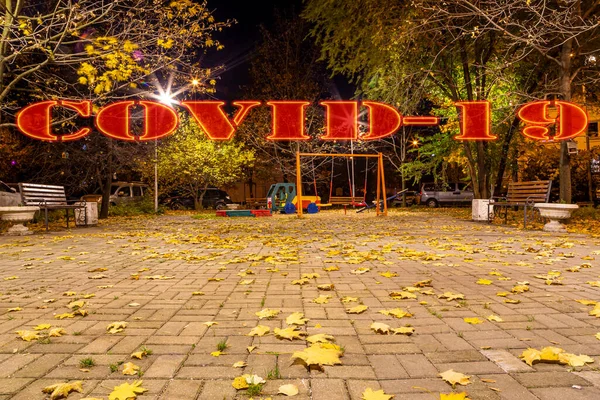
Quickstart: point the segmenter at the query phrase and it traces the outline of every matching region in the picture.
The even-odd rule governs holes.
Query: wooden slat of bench
[[[42,188],[57,189],[64,190],[64,186],[54,185],[35,184],[33,183],[19,183],[20,186],[34,188]]]
[[[65,190],[62,186],[25,183],[19,183],[19,186],[23,203],[27,205],[51,205],[55,208],[59,208],[67,206],[67,200]]]
[[[550,193],[551,181],[545,180],[547,181],[537,181],[515,182],[510,182],[506,199],[506,203],[512,203],[516,205],[520,204],[524,204],[528,202],[544,202],[548,201],[549,193]]]
[[[329,199],[329,203],[335,205],[345,205],[355,203],[363,203],[365,200],[361,197],[353,197],[349,196],[343,197],[342,196],[338,197],[333,196]]]

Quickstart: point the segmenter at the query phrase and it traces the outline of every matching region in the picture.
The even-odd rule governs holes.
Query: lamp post
[[[154,212],[157,213],[158,211],[158,139],[156,139],[154,149]],[[176,101],[174,101],[171,94],[166,92],[159,95],[159,101],[164,104],[169,106]]]

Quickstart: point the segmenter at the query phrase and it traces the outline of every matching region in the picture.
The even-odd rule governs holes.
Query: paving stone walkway
[[[40,390],[57,382],[82,380],[84,393],[72,393],[67,399],[106,398],[116,385],[139,378],[148,391],[137,399],[229,399],[250,397],[232,387],[233,378],[249,372],[268,379],[259,397],[278,398],[278,387],[291,382],[299,388],[297,399],[360,399],[365,388],[381,389],[398,399],[433,400],[454,390],[437,375],[449,369],[472,376],[470,385],[456,388],[456,392],[466,391],[471,399],[547,400],[556,399],[600,399],[600,341],[594,335],[600,331],[600,319],[589,315],[590,307],[574,301],[580,299],[600,301],[600,289],[585,282],[599,280],[600,239],[575,235],[556,235],[478,224],[448,216],[442,211],[434,213],[393,212],[389,218],[328,212],[299,219],[287,216],[268,218],[193,219],[186,215],[121,220],[96,228],[81,228],[22,238],[0,238],[0,399],[29,400],[49,398]],[[325,366],[322,372],[291,361],[292,352],[306,348],[305,340],[283,341],[273,336],[251,337],[246,334],[259,323],[256,312],[265,308],[282,310],[277,317],[259,322],[274,329],[286,327],[285,318],[293,312],[303,312],[309,321],[303,329],[310,334],[327,333],[345,350],[339,366]],[[589,355],[597,361],[579,369],[557,364],[534,364],[532,368],[517,358],[524,349],[556,346],[572,353]],[[40,323],[65,328],[66,335],[27,342],[18,337],[15,331],[32,329]],[[415,291],[416,299],[393,300],[389,294],[430,278],[434,296]],[[372,322],[383,322],[394,328],[409,325],[416,329],[412,336],[379,334],[370,329]],[[66,305],[80,299],[89,315],[57,320],[56,315],[72,312]],[[548,285],[533,275],[545,275],[551,270],[561,271],[564,285]],[[355,297],[370,309],[360,314],[346,314],[346,309],[360,303],[341,303],[343,296]],[[141,378],[122,375],[122,363],[132,361],[141,367]],[[528,280],[530,291],[501,298],[496,295]],[[378,312],[400,307],[414,316],[398,319]],[[108,334],[108,324],[125,320],[129,325],[120,333]],[[465,300],[449,301],[437,297],[445,292],[463,293]],[[130,354],[144,347],[153,351],[147,358],[131,360]],[[308,272],[321,276],[303,285],[291,285]],[[220,357],[210,356],[224,339],[228,347]],[[312,302],[320,295],[332,295],[326,305]],[[79,361],[91,357],[96,365],[82,369]],[[485,322],[472,326],[463,319],[475,316]],[[586,263],[593,266],[569,273],[566,269]],[[333,283],[333,291],[321,291],[316,286]],[[504,322],[489,322],[487,316],[498,315]],[[246,368],[233,368],[237,361],[246,361]],[[492,280],[490,285],[476,284],[480,278]],[[388,271],[398,275],[389,278],[379,274]],[[521,301],[517,304],[505,303],[506,298]],[[338,265],[339,271],[323,270]],[[257,346],[250,354],[246,347]]]

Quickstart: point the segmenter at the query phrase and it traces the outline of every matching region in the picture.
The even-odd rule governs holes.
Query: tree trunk
[[[99,215],[99,219],[107,219],[109,215],[110,198],[112,185],[112,178],[113,174],[112,169],[113,164],[112,161],[113,154],[112,153],[112,139],[108,139],[108,159],[106,171],[105,176],[105,180],[103,186],[101,207],[101,211]]]
[[[513,136],[519,126],[520,120],[517,116],[515,116],[507,133],[502,144],[501,153],[498,168],[498,172],[496,178],[496,182],[494,190],[494,195],[499,195],[502,191],[502,186],[503,178],[507,163],[508,159],[508,154],[510,149],[510,145]]]
[[[571,169],[567,145],[566,141],[561,141],[560,148],[560,164],[559,168],[560,190],[560,201],[569,204],[572,200]],[[568,39],[562,46],[561,53],[561,63],[559,75],[560,92],[564,101],[571,101],[571,63],[572,39]]]
[[[195,209],[196,210],[202,210],[204,209],[203,204],[203,199],[206,193],[208,186],[209,185],[205,185],[200,195],[198,197],[197,193],[195,197],[194,195]],[[198,191],[195,192],[198,193]]]

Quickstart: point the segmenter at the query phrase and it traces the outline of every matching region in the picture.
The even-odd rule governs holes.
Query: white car
[[[110,205],[113,206],[119,204],[141,201],[148,192],[149,190],[149,186],[145,184],[137,182],[113,182],[111,186]],[[101,190],[98,190],[96,194],[85,195],[80,198],[89,202],[96,201],[99,205],[102,199]]]

